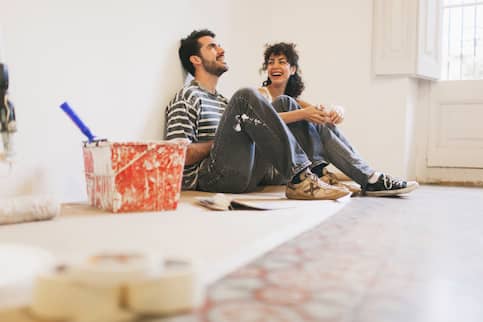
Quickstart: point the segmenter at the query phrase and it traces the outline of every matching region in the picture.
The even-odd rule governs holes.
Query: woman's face
[[[269,58],[267,66],[267,71],[268,77],[271,81],[273,86],[286,86],[287,83],[290,76],[296,72],[296,67],[290,65],[285,55],[284,54],[276,55],[272,54]]]

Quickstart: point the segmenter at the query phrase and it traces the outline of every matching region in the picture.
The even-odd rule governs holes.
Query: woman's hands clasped
[[[321,104],[316,106],[310,105],[303,109],[305,113],[305,120],[318,124],[330,123],[335,125],[341,123],[344,118],[344,110],[342,106],[333,105],[329,105],[325,106]]]

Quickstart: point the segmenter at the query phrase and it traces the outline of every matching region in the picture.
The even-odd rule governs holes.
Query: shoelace
[[[320,182],[320,180],[317,175],[316,175],[312,173],[307,175],[309,180],[310,180],[310,187],[304,191],[307,192],[305,193],[310,192],[312,196],[314,193],[322,188]]]
[[[402,180],[394,178],[391,177],[391,176],[384,174],[383,173],[383,178],[384,186],[387,190],[391,190],[395,184],[396,185],[398,186],[402,185]]]
[[[391,190],[393,185],[391,178],[391,177],[385,174],[383,174],[383,180],[384,186],[386,190]]]

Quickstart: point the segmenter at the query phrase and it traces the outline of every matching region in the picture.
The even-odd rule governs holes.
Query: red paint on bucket
[[[87,143],[83,149],[85,173],[89,203],[93,206],[113,212],[127,212],[173,210],[177,208],[181,190],[181,183],[185,159],[187,142],[181,140],[142,143],[138,142],[127,142],[123,143],[111,142]]]

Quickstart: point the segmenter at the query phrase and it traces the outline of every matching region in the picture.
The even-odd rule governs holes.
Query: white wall
[[[131,1],[127,0],[97,1],[92,0],[76,1],[50,0],[0,0],[0,23],[3,28],[3,55],[9,67],[11,84],[10,96],[16,107],[19,131],[16,136],[16,174],[28,181],[35,181],[44,168],[48,166],[45,183],[53,189],[60,190],[67,200],[85,199],[85,189],[81,151],[81,141],[85,139],[58,107],[66,99],[96,135],[114,140],[130,140],[161,139],[164,107],[174,93],[183,83],[182,69],[177,56],[178,41],[194,28],[207,27],[218,31],[222,35],[230,17],[220,14],[203,15],[206,9],[199,1],[181,0],[167,4],[161,1],[149,0]],[[29,183],[19,184],[18,177],[6,187],[5,175],[0,191],[29,190]],[[230,4],[222,1],[203,1],[207,8],[217,8],[215,12],[229,12]]]
[[[3,28],[3,52],[11,74],[11,99],[16,104],[19,131],[17,137],[17,168],[30,175],[46,174],[46,185],[61,192],[64,200],[85,199],[81,147],[82,135],[59,109],[58,105],[67,99],[96,135],[114,140],[162,139],[164,107],[183,81],[183,73],[177,55],[178,40],[194,29],[206,27],[214,30],[225,49],[230,71],[222,77],[219,89],[229,97],[238,87],[259,85],[263,77],[257,72],[262,62],[263,45],[267,42],[290,41],[298,44],[303,74],[307,88],[304,97],[310,101],[338,103],[346,107],[347,115],[343,129],[359,151],[375,167],[403,177],[409,173],[406,160],[409,139],[406,130],[411,107],[406,97],[411,85],[407,79],[373,77],[371,62],[372,20],[372,0],[307,0],[296,3],[286,0],[260,2],[255,0],[237,1],[210,0],[206,1],[184,0],[169,3],[153,0],[72,1],[52,0],[0,0],[0,24]],[[2,180],[0,193],[10,190]],[[25,189],[18,184],[14,190]],[[52,170],[43,171],[46,166]]]
[[[372,67],[372,44],[373,0],[306,0],[299,2],[285,0],[260,2],[253,0],[248,0],[237,4],[237,15],[236,26],[245,26],[237,31],[241,47],[234,54],[232,47],[228,57],[232,64],[236,61],[239,65],[238,75],[259,84],[262,77],[255,74],[262,62],[263,45],[268,42],[284,41],[295,42],[299,50],[302,74],[306,85],[306,90],[303,95],[308,101],[337,103],[346,107],[346,119],[342,126],[345,133],[357,149],[368,162],[376,168],[398,176],[410,176],[414,179],[414,171],[409,159],[413,155],[412,146],[413,121],[416,92],[413,81],[403,77],[374,77]]]

